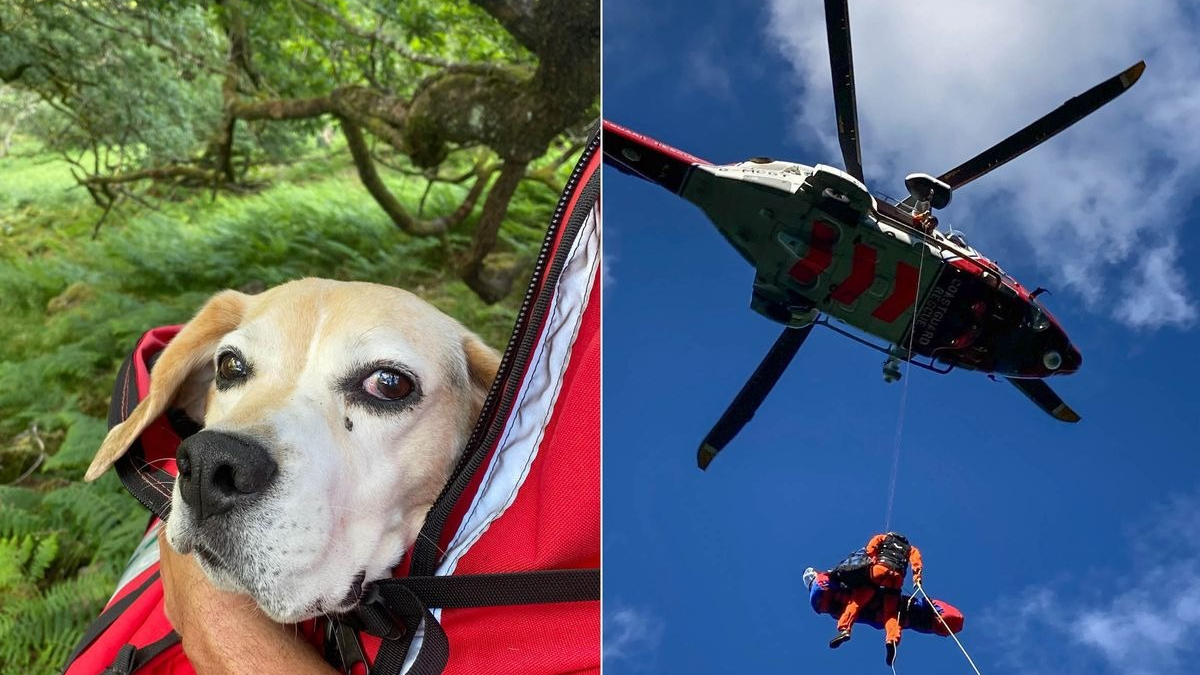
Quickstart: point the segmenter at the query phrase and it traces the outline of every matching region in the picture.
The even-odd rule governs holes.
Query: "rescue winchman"
[[[900,593],[908,570],[911,565],[914,583],[919,587],[922,583],[922,559],[918,548],[912,545],[904,535],[896,532],[888,532],[871,538],[865,549],[869,562],[861,582],[850,588],[850,598],[838,622],[838,633],[830,642],[830,648],[836,648],[850,639],[853,626],[862,607],[871,602],[877,593],[882,593],[883,612],[887,619],[885,625],[886,663],[892,666],[901,635],[899,616]]]
[[[938,226],[938,219],[932,213],[929,198],[918,201],[914,208],[912,222],[913,226],[928,235],[932,233]]]

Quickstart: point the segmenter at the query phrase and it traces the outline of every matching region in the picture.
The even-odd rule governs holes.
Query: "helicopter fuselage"
[[[872,195],[861,182],[834,167],[758,159],[727,165],[713,165],[637,133],[618,128],[621,133],[605,137],[625,146],[622,169],[666,187],[701,208],[725,238],[756,271],[751,306],[775,322],[800,327],[821,313],[893,345],[893,353],[904,359],[925,356],[945,364],[1016,378],[1040,378],[1077,371],[1082,358],[1053,317],[1015,280],[964,242],[935,231],[926,234],[912,225],[912,213]]]

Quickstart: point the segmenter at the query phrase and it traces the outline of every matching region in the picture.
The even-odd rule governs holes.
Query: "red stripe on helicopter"
[[[789,275],[801,284],[811,284],[832,263],[833,253],[833,248],[838,232],[830,225],[822,221],[814,221],[812,229],[811,238],[808,252],[804,258],[798,260],[789,271]]]
[[[893,322],[897,319],[914,304],[918,290],[919,275],[917,269],[903,262],[898,262],[896,270],[896,281],[891,294],[884,301],[871,315],[875,318],[888,323]]]
[[[861,243],[856,243],[854,248],[850,275],[838,285],[837,289],[832,294],[832,299],[845,305],[849,305],[859,298],[874,282],[877,259],[877,250]]]

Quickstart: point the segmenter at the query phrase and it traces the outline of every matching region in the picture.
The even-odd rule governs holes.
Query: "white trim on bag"
[[[494,522],[512,505],[537,455],[547,425],[553,413],[592,288],[600,258],[599,207],[598,201],[584,220],[561,273],[543,330],[533,353],[512,411],[503,429],[496,449],[484,470],[483,477],[468,509],[448,545],[446,554],[435,572],[439,577],[452,574],[461,560]],[[414,636],[401,671],[407,674],[420,651],[424,630],[423,623]],[[440,622],[441,607],[430,610]]]

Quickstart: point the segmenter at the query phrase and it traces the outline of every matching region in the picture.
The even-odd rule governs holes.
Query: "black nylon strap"
[[[408,675],[440,675],[448,662],[450,653],[448,638],[440,624],[427,608],[424,612],[424,635],[422,647]]]
[[[181,642],[181,639],[178,633],[172,630],[164,637],[140,649],[137,649],[131,672],[134,672],[141,668],[168,649]]]
[[[522,572],[421,577],[403,577],[383,580],[377,583],[384,598],[388,597],[386,589],[391,586],[403,587],[420,599],[425,606],[443,608],[463,608],[487,606],[516,605],[598,600],[600,596],[600,569],[569,569],[565,570],[542,570]]]
[[[136,655],[136,648],[130,644],[126,644],[121,647],[111,663],[99,675],[130,675]]]
[[[169,648],[180,642],[180,637],[173,629],[164,637],[140,649],[131,644],[122,646],[110,664],[100,675],[131,675]]]
[[[136,601],[138,597],[159,579],[160,573],[155,570],[142,584],[105,610],[89,625],[88,629],[68,658],[64,671],[77,659],[80,654],[92,644],[99,635],[109,628],[123,612]]]
[[[449,651],[448,640],[437,621],[417,596],[402,586],[392,585],[382,589],[374,587],[370,594],[371,599],[361,604],[355,614],[364,622],[366,631],[383,639],[371,668],[372,673],[384,675],[398,675],[408,653],[414,635],[421,622],[425,620],[425,632],[427,637],[440,631],[447,660]],[[432,635],[435,641],[438,635]]]
[[[371,670],[382,675],[399,673],[410,647],[413,634],[423,621],[424,637],[420,652],[409,675],[439,675],[449,659],[449,640],[429,607],[456,608],[586,601],[600,600],[600,569],[566,569],[507,573],[394,578],[372,583],[367,596],[356,610],[354,617],[359,625],[370,634],[384,638]]]
[[[138,400],[138,395],[133,363],[136,354],[136,350],[126,358],[118,372],[113,388],[107,419],[108,426],[110,430],[118,424],[124,421],[132,411]]]

